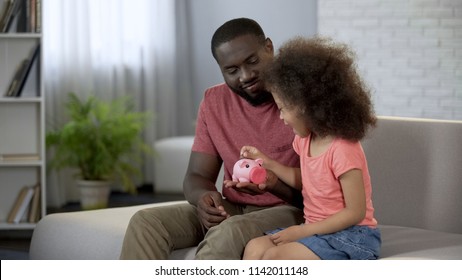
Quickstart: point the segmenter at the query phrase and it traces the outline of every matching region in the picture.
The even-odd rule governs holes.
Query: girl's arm
[[[257,148],[250,146],[245,146],[241,148],[241,156],[246,158],[255,159],[261,158],[263,161],[262,167],[272,171],[278,178],[286,184],[300,191],[302,187],[301,173],[300,168],[297,168],[286,166],[270,158],[261,152]]]
[[[281,244],[293,241],[307,236],[311,236],[315,234],[327,234],[337,232],[359,223],[364,219],[366,212],[366,200],[363,179],[361,170],[357,169],[353,169],[341,175],[340,180],[345,201],[345,208],[322,221],[298,226],[290,227],[283,231],[276,233],[271,237],[275,244]]]
[[[291,167],[283,165],[278,162],[273,160],[266,161],[268,162],[263,161],[263,165],[262,166],[267,169],[270,170],[282,181],[293,188],[300,190],[302,189],[302,185],[301,172],[300,168]]]

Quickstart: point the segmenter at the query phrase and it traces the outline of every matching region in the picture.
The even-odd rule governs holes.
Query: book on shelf
[[[41,33],[41,28],[42,24],[41,13],[42,5],[41,0],[34,0],[36,1],[35,3],[36,7],[35,12],[35,32],[40,33]]]
[[[21,74],[25,68],[26,65],[26,61],[24,59],[18,66],[16,69],[15,73],[11,82],[9,86],[7,91],[4,96],[8,97],[13,96],[15,90],[18,86]]]
[[[35,223],[39,221],[41,212],[40,207],[41,209],[41,202],[40,204],[41,194],[41,187],[39,183],[38,183],[33,187],[34,189],[34,193],[32,197],[31,202],[29,209],[28,222],[31,223]]]
[[[0,33],[3,29],[3,21],[4,23],[11,7],[11,1],[7,0],[8,1],[4,1],[3,4],[2,9],[0,15]]]
[[[30,10],[29,16],[28,19],[28,23],[29,27],[28,28],[29,32],[35,32],[35,16],[36,16],[35,12],[36,7],[35,4],[35,0],[29,0]]]
[[[29,73],[31,69],[35,59],[37,59],[40,48],[39,42],[32,50],[27,58],[23,60],[17,68],[16,72],[5,95],[7,97],[18,97],[20,96],[28,77]]]
[[[20,191],[14,204],[8,216],[7,221],[9,223],[19,223],[26,213],[30,203],[34,194],[34,187],[28,186],[24,186]]]
[[[17,153],[13,154],[0,154],[0,161],[6,161],[4,162],[13,161],[36,161],[40,160],[40,156],[38,154],[34,153],[21,153],[15,154]]]
[[[33,32],[31,33],[37,32],[37,33],[41,32],[41,0],[16,0],[20,1],[18,9],[18,12],[16,24],[16,32],[20,33],[29,32],[27,33]]]
[[[20,5],[17,18],[16,27],[16,32],[21,33],[30,32],[28,25],[30,11],[29,10],[29,0],[17,0],[20,1]]]
[[[8,32],[10,28],[13,24],[12,24],[18,13],[20,8],[20,4],[21,0],[7,0],[6,2],[5,0],[4,8],[1,20],[0,21],[0,32],[4,33]]]

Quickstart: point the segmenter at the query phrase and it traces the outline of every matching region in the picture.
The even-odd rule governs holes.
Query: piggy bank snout
[[[262,167],[258,166],[259,167],[253,167],[250,172],[249,174],[250,178],[250,181],[256,184],[261,184],[265,182],[266,180],[266,169]]]

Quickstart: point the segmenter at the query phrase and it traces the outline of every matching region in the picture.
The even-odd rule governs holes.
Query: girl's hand
[[[303,229],[304,225],[296,225],[287,228],[270,236],[270,240],[277,246],[285,244],[296,241],[307,236]]]
[[[274,165],[273,163],[273,159],[272,159],[260,151],[255,147],[251,146],[243,146],[241,149],[240,154],[241,158],[247,158],[255,160],[256,159],[260,159],[264,162],[262,162],[262,167],[269,169]]]
[[[241,158],[258,159],[262,159],[264,164],[265,160],[266,161],[270,160],[270,158],[260,151],[255,147],[251,146],[243,146],[241,149],[240,154]]]
[[[301,190],[302,183],[301,176],[300,168],[286,166],[272,159],[260,151],[256,148],[252,146],[242,146],[240,153],[241,157],[245,158],[254,159],[261,159],[262,161],[261,166],[267,170],[267,177],[265,183],[258,185],[259,189],[271,192],[277,191],[278,179],[284,183],[289,186],[298,190]]]

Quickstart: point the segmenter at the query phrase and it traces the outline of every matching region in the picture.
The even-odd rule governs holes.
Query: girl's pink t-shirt
[[[299,158],[292,147],[294,135],[291,129],[284,125],[283,121],[279,119],[279,110],[274,102],[257,106],[253,106],[235,93],[224,83],[207,89],[199,108],[195,137],[192,151],[210,154],[220,157],[224,163],[224,178],[230,181],[234,164],[240,157],[240,150],[242,146],[247,145],[255,146],[264,153],[278,161],[289,166],[299,167]],[[260,195],[251,195],[242,193],[230,188],[223,188],[223,195],[230,201],[235,203],[262,206],[271,206],[286,203],[282,200],[269,192]]]
[[[300,156],[300,163],[302,175],[302,181],[303,185],[302,192],[304,200],[304,214],[306,223],[311,223],[323,220],[343,209],[345,204],[339,177],[343,174],[353,169],[358,169],[362,171],[366,198],[366,217],[357,225],[364,225],[376,227],[377,222],[374,216],[374,210],[371,198],[372,191],[370,178],[365,155],[360,142],[353,142],[339,138],[335,139],[327,151],[320,155],[314,157],[308,156],[309,152],[311,135],[303,138],[296,135],[293,144],[294,149]]]

